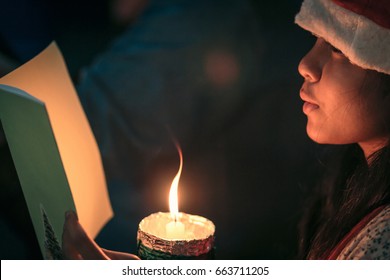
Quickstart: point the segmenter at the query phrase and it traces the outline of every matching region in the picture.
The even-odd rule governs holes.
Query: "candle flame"
[[[178,216],[179,212],[178,207],[178,186],[182,170],[183,163],[183,159],[182,152],[180,147],[176,142],[175,144],[177,149],[179,153],[180,160],[180,164],[179,169],[177,173],[172,182],[169,195],[169,205],[171,217],[176,221],[178,220]]]

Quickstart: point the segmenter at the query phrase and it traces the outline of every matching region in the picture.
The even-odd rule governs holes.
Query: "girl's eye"
[[[331,45],[330,45],[332,52],[336,53],[343,54],[341,50],[338,49]]]

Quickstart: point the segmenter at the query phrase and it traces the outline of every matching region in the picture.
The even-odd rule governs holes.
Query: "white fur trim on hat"
[[[330,0],[304,0],[300,11],[295,18],[295,23],[305,29],[322,38],[341,51],[349,58],[351,62],[365,69],[375,70],[390,75],[390,30],[378,25],[372,21],[365,17],[343,8],[334,3]]]

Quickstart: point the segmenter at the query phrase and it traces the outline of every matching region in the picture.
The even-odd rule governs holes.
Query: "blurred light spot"
[[[206,58],[205,65],[205,69],[207,77],[211,82],[215,86],[219,88],[224,88],[229,86],[233,84],[238,80],[239,72],[238,62],[237,61],[233,54],[226,51],[220,50],[222,51],[215,51],[209,54]]]

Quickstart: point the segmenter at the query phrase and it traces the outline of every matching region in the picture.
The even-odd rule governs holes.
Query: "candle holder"
[[[178,223],[185,228],[182,234],[179,236],[172,235],[168,230],[168,226],[176,222],[172,217],[170,213],[158,212],[151,215],[145,218],[140,222],[137,235],[138,255],[141,259],[153,260],[186,259],[214,259],[214,241],[215,225],[209,220],[200,216],[183,213],[179,213],[178,217]]]

